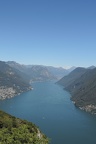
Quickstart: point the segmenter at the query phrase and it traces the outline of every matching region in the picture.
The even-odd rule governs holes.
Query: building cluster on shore
[[[33,88],[31,86],[23,90],[20,89],[20,87],[18,92],[15,88],[17,87],[14,88],[12,87],[1,86],[0,89],[0,99],[3,100],[7,98],[8,98],[8,99],[13,97],[17,95],[19,95],[25,91],[33,90]],[[19,87],[18,85],[17,88]]]
[[[10,98],[16,95],[16,90],[12,88],[14,87],[11,87],[1,86],[0,89],[0,99],[3,99],[1,100],[8,98]]]
[[[78,107],[82,110],[85,110],[87,112],[91,112],[92,114],[96,114],[96,105],[91,104],[86,106],[80,107]]]

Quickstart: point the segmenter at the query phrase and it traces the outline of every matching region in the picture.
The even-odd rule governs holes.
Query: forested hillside
[[[64,86],[65,87],[66,87],[76,80],[76,79],[81,78],[79,77],[87,71],[87,69],[80,67],[77,68],[70,73],[66,76],[65,76],[57,82],[59,84]]]
[[[96,113],[96,68],[90,69],[82,69],[82,72],[81,69],[80,70],[79,68],[80,72],[78,70],[78,74],[76,74],[76,72],[78,69],[78,68],[72,72],[66,77],[65,77],[61,80],[61,84],[63,85],[65,89],[69,91],[71,94],[72,95],[71,100],[74,101],[75,105],[80,108],[87,111],[92,113]],[[59,83],[60,85],[60,80]]]
[[[0,144],[48,144],[48,140],[46,136],[40,132],[39,128],[35,127],[37,126],[35,125],[30,122],[23,120],[20,119],[12,116],[2,111],[0,111]]]

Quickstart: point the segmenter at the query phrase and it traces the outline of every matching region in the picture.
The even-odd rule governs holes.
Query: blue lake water
[[[4,100],[5,101],[0,101],[0,109],[5,111],[15,116],[20,118],[25,119],[34,123],[51,139],[51,144],[96,144],[96,116],[90,114],[80,110],[74,106],[74,105],[70,99],[70,95],[68,92],[64,91],[62,87],[58,85],[53,82],[36,82],[38,83],[33,83],[32,85],[34,89],[31,91],[22,94],[13,98]]]

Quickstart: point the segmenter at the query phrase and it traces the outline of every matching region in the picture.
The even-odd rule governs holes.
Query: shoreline
[[[0,100],[10,99],[11,98],[19,95],[23,93],[24,92],[26,92],[32,90],[34,89],[31,87],[27,88],[25,91],[19,90],[19,92],[15,89],[12,87],[1,86],[0,89]]]

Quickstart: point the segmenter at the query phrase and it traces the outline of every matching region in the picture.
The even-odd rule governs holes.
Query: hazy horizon
[[[36,64],[31,63],[29,64],[20,63],[16,61],[10,60],[12,61],[2,61],[8,63],[6,62],[14,62],[21,65],[30,66],[40,66],[51,67],[58,68],[62,68],[67,70],[72,68],[73,69],[78,67],[87,68],[92,67],[96,67],[95,65],[91,65],[87,67],[79,66],[69,66],[71,67],[67,66],[63,67],[64,66],[58,66],[50,65]],[[0,60],[1,61],[3,60]]]

